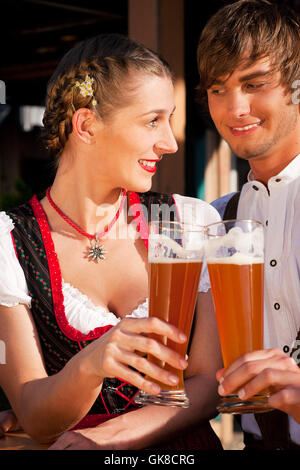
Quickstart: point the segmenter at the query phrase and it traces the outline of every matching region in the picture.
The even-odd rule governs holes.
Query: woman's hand
[[[4,436],[5,433],[8,432],[14,431],[21,430],[21,426],[20,426],[16,417],[13,411],[11,410],[8,410],[0,412],[0,437]]]
[[[149,394],[156,394],[160,392],[160,386],[143,377],[139,372],[141,372],[157,381],[173,386],[178,383],[178,377],[163,369],[157,365],[147,360],[146,355],[151,354],[164,363],[167,363],[177,369],[185,369],[188,364],[186,360],[177,353],[168,348],[161,342],[144,335],[152,333],[161,337],[167,338],[177,343],[184,343],[188,338],[174,326],[167,323],[157,318],[150,318],[138,319],[126,318],[100,338],[96,340],[80,353],[87,372],[102,379],[106,377],[119,377]],[[137,372],[131,368],[137,369]]]
[[[221,396],[225,396],[231,393],[237,393],[242,400],[247,399],[267,388],[271,395],[268,401],[270,406],[285,412],[290,415],[300,424],[300,370],[294,359],[288,356],[279,349],[269,349],[248,353],[242,356],[238,359],[226,369],[222,369],[218,371],[216,376],[219,383],[218,391]]]

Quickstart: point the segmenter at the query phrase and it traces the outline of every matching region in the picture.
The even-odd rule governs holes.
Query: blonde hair
[[[172,79],[172,75],[169,65],[157,54],[144,46],[118,34],[107,34],[97,36],[78,44],[64,56],[50,80],[47,91],[46,102],[46,108],[43,120],[44,127],[43,138],[46,148],[52,153],[59,157],[72,131],[72,119],[75,111],[80,108],[96,109],[98,115],[104,119],[108,118],[111,114],[130,100],[129,84],[131,72],[135,71],[160,76],[166,76]],[[84,81],[87,75],[93,80],[93,95],[82,96],[78,87],[74,87],[75,83]],[[97,105],[92,104],[96,99]]]

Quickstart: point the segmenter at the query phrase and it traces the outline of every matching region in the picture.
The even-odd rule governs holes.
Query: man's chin
[[[231,147],[231,149],[234,155],[235,155],[239,158],[247,160],[259,159],[260,158],[265,154],[266,150],[267,149],[238,149],[240,148],[235,149]]]

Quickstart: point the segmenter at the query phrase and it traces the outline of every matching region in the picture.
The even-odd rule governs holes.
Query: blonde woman
[[[63,58],[49,83],[44,120],[44,134],[46,146],[57,158],[57,171],[53,185],[41,199],[34,197],[28,204],[1,214],[0,258],[5,268],[1,277],[0,300],[0,332],[6,347],[7,363],[0,368],[0,384],[9,400],[21,426],[39,442],[56,442],[52,448],[138,449],[161,446],[168,448],[221,448],[207,421],[215,414],[216,392],[215,373],[220,364],[215,322],[206,271],[201,278],[194,334],[187,363],[186,359],[145,335],[150,332],[165,335],[177,343],[187,340],[174,326],[156,319],[147,319],[147,216],[142,210],[151,208],[152,204],[166,204],[177,218],[182,218],[185,204],[189,204],[197,215],[197,223],[205,224],[219,219],[216,211],[204,202],[176,195],[162,195],[149,192],[152,180],[160,160],[177,151],[177,145],[171,130],[170,121],[175,109],[172,76],[168,65],[150,50],[119,35],[106,35],[93,38],[76,46]],[[160,388],[156,383],[145,379],[145,375],[167,384],[175,384],[178,378],[145,359],[146,353],[150,353],[179,369],[185,369],[186,389],[192,404],[189,409],[171,408],[151,405],[139,408],[133,402],[137,389],[159,394]]]

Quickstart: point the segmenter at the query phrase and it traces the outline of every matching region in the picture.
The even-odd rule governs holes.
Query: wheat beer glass
[[[263,306],[264,270],[264,247],[263,226],[258,222],[250,220],[230,220],[207,226],[207,239],[205,243],[205,254],[210,278],[224,365],[225,369],[243,354],[263,348]],[[263,392],[244,401],[235,394],[222,398],[217,408],[220,413],[245,413],[269,411],[267,403],[268,394]]]
[[[202,268],[203,258],[204,227],[189,225],[177,222],[150,222],[149,227],[149,249],[148,253],[149,265],[149,316],[159,318],[177,327],[186,334],[188,340],[183,344],[176,343],[163,336],[149,335],[184,357],[186,355],[197,297],[199,282]],[[139,404],[150,404],[185,407],[189,407],[189,401],[184,388],[183,371],[174,368],[168,364],[149,354],[147,359],[162,368],[178,376],[180,382],[175,386],[171,386],[157,382],[162,389],[159,395],[150,395],[141,390],[135,398],[135,402]],[[155,381],[150,377],[146,377],[150,380]]]

